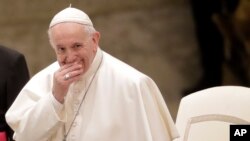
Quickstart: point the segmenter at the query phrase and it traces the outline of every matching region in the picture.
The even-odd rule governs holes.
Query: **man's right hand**
[[[83,66],[80,64],[76,62],[75,63],[67,64],[63,65],[59,70],[54,73],[53,88],[52,92],[54,96],[60,103],[64,103],[64,98],[66,95],[68,91],[70,84],[74,82],[79,80],[81,75],[82,75],[83,71]]]

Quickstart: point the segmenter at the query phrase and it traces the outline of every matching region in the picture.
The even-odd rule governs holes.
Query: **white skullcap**
[[[67,8],[66,8],[55,15],[52,20],[49,26],[49,28],[50,28],[55,25],[60,23],[67,22],[72,22],[81,24],[86,25],[93,26],[92,22],[88,16],[87,14],[80,10],[75,8],[69,7]]]

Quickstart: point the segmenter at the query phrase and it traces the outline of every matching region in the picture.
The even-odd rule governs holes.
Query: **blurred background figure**
[[[5,113],[12,103],[18,94],[21,89],[26,83],[29,79],[29,73],[25,58],[22,54],[16,51],[9,48],[4,47],[0,45],[0,132],[1,136],[0,137],[0,141],[9,140],[7,141],[12,140],[12,136],[13,132],[7,124],[5,120]],[[9,139],[4,139],[5,137],[4,136]]]
[[[197,83],[197,85],[185,92],[184,91],[184,95],[200,90],[206,88],[221,85],[222,83],[222,73],[223,51],[223,38],[219,30],[216,25],[213,21],[212,17],[215,13],[219,13],[221,9],[221,1],[219,0],[190,0],[194,23],[197,41],[200,52],[201,60],[201,65],[203,73],[201,80]]]
[[[250,73],[249,75],[250,59],[249,57],[250,53],[250,48],[248,47],[250,42],[249,38],[250,32],[249,23],[250,25],[250,13],[249,15],[250,1],[248,0],[207,0],[203,1],[195,0],[190,0],[191,5],[196,29],[196,35],[198,40],[198,44],[200,49],[203,73],[201,81],[193,88],[185,92],[184,95],[200,90],[211,87],[215,86],[226,85],[233,85],[250,86]]]
[[[213,20],[216,24],[218,28],[223,36],[224,46],[224,51],[223,74],[223,85],[233,85],[250,86],[250,73],[249,75],[250,67],[250,39],[250,27],[249,29],[250,21],[250,0],[221,0],[222,6],[221,11],[213,16]]]

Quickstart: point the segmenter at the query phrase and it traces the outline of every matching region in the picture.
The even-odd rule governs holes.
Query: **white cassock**
[[[164,100],[158,88],[152,79],[124,63],[106,53],[99,48],[97,54],[90,68],[82,77],[80,81],[71,84],[64,104],[60,104],[52,95],[53,75],[59,68],[59,64],[55,62],[34,76],[26,85],[22,90],[15,101],[6,114],[6,119],[9,125],[14,129],[15,133],[14,138],[18,141],[62,141],[65,134],[67,134],[67,141],[170,141],[179,136]],[[85,98],[82,97],[86,94]]]

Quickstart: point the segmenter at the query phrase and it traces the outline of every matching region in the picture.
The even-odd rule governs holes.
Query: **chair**
[[[176,120],[176,126],[179,132],[180,137],[174,141],[229,141],[229,131],[230,124],[250,124],[250,88],[243,87],[239,86],[221,86],[217,87],[210,88],[193,93],[182,98],[179,107]]]

